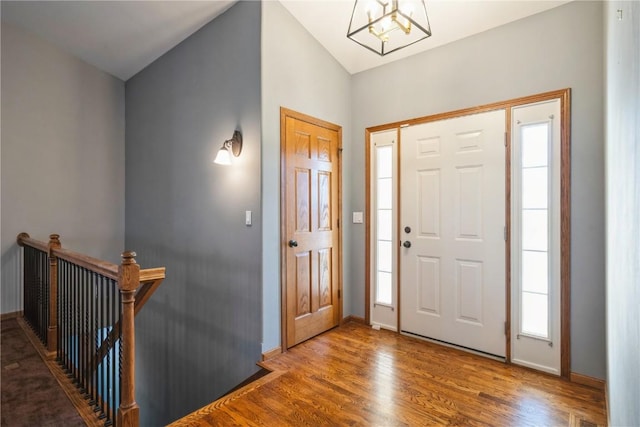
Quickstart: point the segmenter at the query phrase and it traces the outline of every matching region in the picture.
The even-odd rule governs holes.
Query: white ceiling
[[[128,79],[231,6],[236,1],[24,1],[2,1],[2,19],[32,32],[91,64],[123,80]],[[511,0],[507,1],[487,0],[426,0],[427,10],[433,35],[428,39],[400,51],[381,57],[365,49],[345,37],[353,7],[353,0],[281,0],[284,7],[352,74],[409,56],[563,4],[568,0]]]

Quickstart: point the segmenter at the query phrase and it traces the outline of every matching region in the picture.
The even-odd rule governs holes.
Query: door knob
[[[405,241],[404,240],[403,245],[406,248],[410,248],[411,246],[411,242],[409,241]]]
[[[292,247],[296,247],[298,246],[298,242],[295,240],[291,240],[288,242],[288,246],[294,248]]]

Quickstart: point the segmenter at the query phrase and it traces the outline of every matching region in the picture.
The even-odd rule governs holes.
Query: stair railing
[[[122,263],[118,265],[97,259],[62,248],[58,234],[52,234],[48,243],[33,239],[26,233],[19,233],[17,243],[23,247],[24,318],[47,349],[50,356],[56,359],[104,425],[139,426],[139,408],[135,400],[135,316],[165,278],[165,267],[141,270],[135,259],[136,253],[129,251],[122,253]]]

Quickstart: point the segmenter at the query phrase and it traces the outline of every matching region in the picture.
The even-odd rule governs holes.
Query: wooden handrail
[[[145,269],[140,271],[140,281],[141,283],[158,280],[159,279],[164,279],[165,277],[166,267],[160,267],[156,268]]]
[[[17,237],[17,244],[22,247],[23,246],[29,246],[44,252],[49,253],[49,247],[47,243],[31,238],[28,233],[22,232]]]
[[[62,248],[52,249],[52,255],[67,261],[114,280],[118,280],[118,265],[76,252]]]
[[[18,245],[23,246],[29,246],[40,250],[58,258],[63,259],[114,280],[118,280],[118,265],[67,249],[58,246],[50,248],[49,244],[32,238],[26,233],[19,233],[17,240]],[[57,235],[50,235],[55,236],[60,237]]]

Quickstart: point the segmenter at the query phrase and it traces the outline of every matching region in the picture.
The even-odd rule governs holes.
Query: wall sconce
[[[224,165],[232,165],[231,157],[231,153],[235,157],[239,156],[242,150],[242,143],[243,145],[242,135],[239,131],[235,130],[233,135],[231,139],[224,141],[222,146],[218,152],[216,157],[213,163]]]

